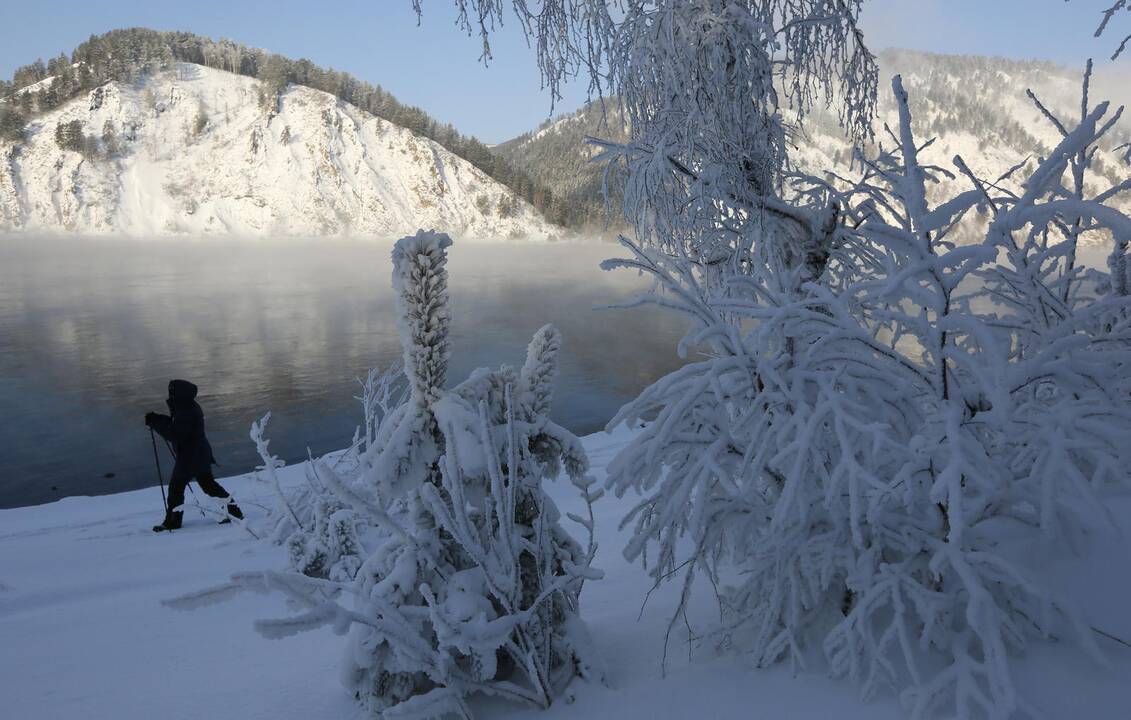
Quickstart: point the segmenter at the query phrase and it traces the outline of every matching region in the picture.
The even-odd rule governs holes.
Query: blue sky
[[[494,43],[496,60],[486,69],[478,60],[479,43],[456,30],[452,0],[424,0],[425,17],[419,28],[409,0],[345,0],[323,3],[252,0],[71,0],[0,0],[0,76],[9,77],[17,66],[69,51],[90,35],[118,27],[137,26],[191,31],[214,37],[224,37],[343,70],[388,89],[404,102],[421,106],[435,117],[488,142],[501,142],[546,120],[550,107],[530,52],[516,27],[505,28]],[[906,47],[941,52],[1049,59],[1077,67],[1089,56],[1106,59],[1120,37],[1131,31],[1131,13],[1126,13],[1103,41],[1091,38],[1101,8],[1112,0],[897,0],[867,0],[863,22],[871,47]],[[560,109],[571,110],[585,101],[585,86],[579,83],[569,89]]]

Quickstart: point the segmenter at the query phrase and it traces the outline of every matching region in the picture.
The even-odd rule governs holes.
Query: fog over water
[[[270,409],[272,450],[290,462],[346,446],[361,418],[356,377],[400,358],[390,278],[390,243],[322,240],[308,242],[126,241],[91,238],[56,239],[0,237],[0,508],[36,504],[75,494],[103,494],[157,484],[145,411],[163,411],[166,382],[175,376],[197,382],[221,476],[250,471],[258,462],[247,433],[251,422]],[[592,307],[625,300],[646,282],[628,271],[602,272],[597,263],[622,249],[610,244],[525,245],[456,243],[449,262],[454,334],[448,382],[458,382],[477,366],[521,365],[531,334],[547,321],[556,324],[565,338],[553,417],[577,433],[594,432],[647,384],[680,365],[674,349],[687,324],[681,318],[650,308],[594,311]],[[161,448],[166,480],[172,462]]]

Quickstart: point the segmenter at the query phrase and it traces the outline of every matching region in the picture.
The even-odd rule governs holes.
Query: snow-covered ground
[[[222,582],[233,572],[284,567],[282,549],[254,539],[235,526],[218,527],[190,509],[183,530],[155,536],[148,528],[161,517],[161,497],[156,487],[117,495],[69,498],[49,505],[0,511],[0,717],[16,720],[78,718],[97,720],[227,718],[247,720],[359,719],[364,716],[337,681],[344,640],[325,629],[282,640],[265,640],[252,629],[253,620],[289,614],[280,597],[244,595],[224,604],[188,612],[169,610],[159,601]],[[573,702],[561,702],[545,713],[490,700],[477,705],[479,718],[755,719],[820,718],[883,720],[903,717],[894,697],[863,704],[851,684],[826,678],[816,660],[808,670],[752,669],[741,657],[716,657],[711,648],[687,643],[689,628],[677,623],[668,651],[666,677],[661,668],[664,632],[676,601],[676,586],[661,587],[640,610],[650,584],[644,571],[623,561],[624,535],[616,526],[633,499],[607,496],[598,503],[598,566],[606,571],[606,579],[585,586],[582,609],[607,667],[610,688],[576,683]],[[1131,649],[1101,639],[1110,663],[1105,667],[1056,642],[1033,646],[1020,667],[1019,687],[1050,719],[1125,720],[1131,716]],[[1131,639],[1131,498],[1110,506],[1124,531],[1122,538],[1099,539],[1075,560],[1049,553],[1049,568],[1100,629]],[[262,519],[271,494],[250,475],[221,480],[249,512],[251,528]],[[629,436],[624,431],[584,438],[597,475]],[[692,606],[691,629],[707,625],[715,611],[709,590],[700,589]],[[581,504],[566,481],[547,488],[564,512]],[[283,471],[285,482],[299,482],[300,466]]]

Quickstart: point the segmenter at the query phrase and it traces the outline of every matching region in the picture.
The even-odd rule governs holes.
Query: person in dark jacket
[[[176,379],[169,382],[167,404],[170,416],[151,412],[146,414],[144,423],[171,444],[175,455],[175,464],[170,479],[165,518],[162,524],[154,527],[154,532],[181,528],[183,512],[174,510],[184,504],[184,493],[188,482],[195,478],[200,488],[211,497],[231,499],[230,495],[214,478],[211,467],[215,462],[205,431],[203,411],[195,399],[198,391],[197,385],[184,380]],[[239,519],[244,516],[235,501],[229,501],[227,508],[228,515]]]

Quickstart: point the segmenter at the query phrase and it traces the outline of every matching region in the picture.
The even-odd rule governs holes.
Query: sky
[[[339,0],[324,3],[253,0],[43,0],[0,0],[0,77],[10,78],[16,67],[70,51],[89,36],[119,27],[142,26],[165,30],[186,30],[213,37],[224,37],[296,58],[305,56],[321,66],[343,70],[387,89],[403,102],[422,107],[435,118],[490,143],[500,142],[537,126],[549,117],[551,106],[534,63],[534,56],[515,24],[503,28],[493,43],[494,59],[486,68],[479,60],[481,43],[456,29],[453,0],[423,0],[424,16],[419,26],[410,0]],[[862,23],[870,48],[901,47],[939,52],[1047,59],[1080,68],[1088,56],[1105,61],[1121,38],[1131,31],[1131,13],[1123,13],[1102,40],[1092,38],[1101,10],[1114,0],[866,0]],[[573,110],[585,101],[587,85],[578,81],[566,89],[557,111]]]

